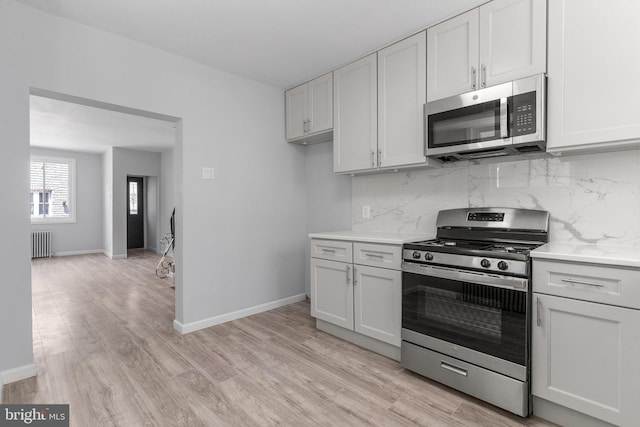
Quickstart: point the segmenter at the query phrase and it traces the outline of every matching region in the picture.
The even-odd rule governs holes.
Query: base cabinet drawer
[[[533,263],[533,288],[534,292],[630,308],[640,309],[640,270],[627,268],[589,264],[539,260],[535,259]]]
[[[401,246],[395,245],[372,244],[355,242],[353,247],[354,257],[354,263],[357,264],[399,270],[401,269],[402,255],[402,250]]]
[[[631,309],[534,293],[532,336],[532,394],[557,404],[619,426],[637,426],[640,416],[640,311]]]
[[[311,257],[343,262],[350,263],[353,261],[353,242],[334,240],[312,239],[311,244]]]

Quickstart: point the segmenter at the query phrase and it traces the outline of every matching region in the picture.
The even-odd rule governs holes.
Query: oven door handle
[[[415,274],[447,279],[473,283],[502,288],[511,289],[519,291],[527,291],[529,282],[527,278],[522,278],[498,275],[494,275],[480,272],[470,272],[452,268],[406,262],[402,262],[402,271]]]

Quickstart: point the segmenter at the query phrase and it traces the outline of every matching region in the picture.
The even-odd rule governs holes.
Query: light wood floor
[[[33,298],[34,350],[38,371],[37,377],[6,385],[4,391],[4,403],[70,403],[71,426],[180,426],[184,425],[223,426],[247,425],[336,426],[374,425],[379,426],[550,426],[537,418],[524,420],[405,370],[398,363],[316,330],[306,301],[182,336],[173,330],[174,308],[174,291],[165,280],[158,279],[154,274],[157,255],[138,252],[126,260],[111,260],[100,254],[33,261]]]

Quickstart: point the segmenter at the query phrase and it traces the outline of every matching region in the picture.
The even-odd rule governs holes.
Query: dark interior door
[[[127,177],[127,249],[144,248],[144,235],[143,182],[143,177]]]

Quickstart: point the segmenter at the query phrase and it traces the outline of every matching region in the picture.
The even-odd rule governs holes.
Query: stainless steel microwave
[[[542,74],[427,103],[425,107],[426,145],[426,156],[445,162],[460,160],[470,160],[489,157],[545,151],[546,145],[546,76]]]

